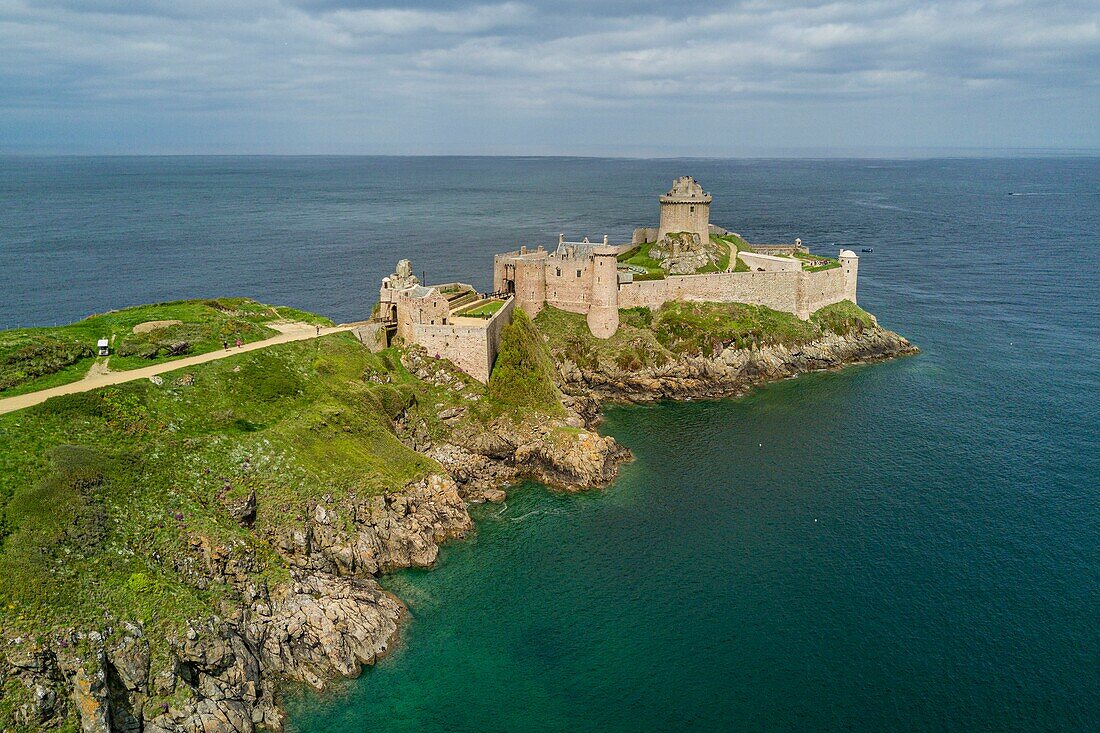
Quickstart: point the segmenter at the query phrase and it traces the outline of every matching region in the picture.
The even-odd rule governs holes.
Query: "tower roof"
[[[662,203],[693,203],[700,202],[709,204],[712,200],[712,196],[703,190],[702,186],[691,176],[681,176],[674,181],[670,190],[659,198]]]

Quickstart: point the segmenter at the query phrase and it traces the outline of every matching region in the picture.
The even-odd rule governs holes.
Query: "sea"
[[[657,197],[680,175],[694,175],[714,196],[711,220],[756,242],[802,241],[822,255],[850,247],[860,254],[859,303],[922,348],[919,356],[788,379],[736,399],[608,408],[602,430],[631,448],[635,458],[608,489],[568,495],[532,483],[513,487],[505,504],[476,507],[477,531],[444,547],[436,567],[387,575],[382,583],[407,602],[410,616],[392,653],[357,679],[324,690],[286,689],[291,731],[375,732],[620,731],[1096,731],[1100,720],[1100,157],[898,160],[774,160],[402,157],[0,157],[0,328],[64,323],[117,307],[182,298],[241,295],[351,321],[368,316],[381,278],[403,257],[429,282],[460,280],[488,290],[493,252],[589,236],[626,240],[634,227],[657,223]]]

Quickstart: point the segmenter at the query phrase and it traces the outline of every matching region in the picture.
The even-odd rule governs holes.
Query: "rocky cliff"
[[[579,394],[595,394],[614,401],[642,403],[668,399],[713,398],[742,393],[754,385],[814,371],[833,369],[852,364],[879,361],[917,353],[918,349],[898,333],[876,326],[840,335],[827,333],[812,341],[794,346],[779,344],[743,348],[728,346],[712,357],[690,356],[670,361],[660,366],[631,370],[617,368],[612,363],[582,368],[566,359],[559,366],[561,382],[568,391]]]
[[[412,457],[433,468],[397,491],[309,490],[289,501],[277,492],[216,492],[218,505],[203,509],[214,523],[187,525],[182,514],[169,514],[170,526],[148,517],[147,532],[176,531],[183,542],[179,555],[151,558],[170,567],[182,585],[217,590],[216,613],[196,615],[168,634],[104,609],[102,619],[36,635],[4,629],[0,651],[0,721],[14,731],[69,729],[75,720],[84,732],[238,733],[283,727],[277,687],[286,681],[321,688],[332,678],[353,676],[391,649],[406,608],[378,584],[377,575],[401,568],[431,566],[441,543],[473,530],[467,503],[504,500],[508,484],[527,477],[570,491],[607,485],[630,453],[613,439],[592,432],[602,399],[639,402],[734,395],[758,383],[802,373],[915,353],[908,340],[873,323],[839,333],[824,332],[795,346],[776,343],[728,344],[708,356],[665,356],[659,365],[591,358],[583,367],[558,352],[520,355],[520,363],[546,369],[543,382],[555,377],[560,388],[549,386],[555,404],[542,409],[504,407],[446,362],[411,348],[402,353],[404,372],[382,358],[363,356],[357,344],[333,341],[320,356],[299,346],[270,357],[331,386],[308,398],[322,401],[319,408],[298,392],[284,419],[302,434],[332,440],[373,441],[409,466]],[[258,459],[232,451],[238,472],[215,483],[248,485]],[[224,384],[240,390],[237,366],[218,379],[201,374],[199,388]],[[75,473],[78,488],[94,493],[107,479]],[[205,469],[190,474],[193,494],[204,502]],[[172,419],[179,420],[177,393],[162,396]],[[119,417],[112,412],[104,434],[113,440]],[[531,370],[517,369],[512,381],[522,389]],[[242,419],[229,411],[221,419],[240,431]],[[285,453],[269,457],[279,472],[286,470]],[[361,424],[350,418],[365,409],[374,417]],[[143,393],[145,421],[155,398]],[[336,460],[329,443],[320,443],[326,460]],[[269,512],[282,513],[285,500],[290,513],[274,522]],[[337,409],[331,395],[342,395]]]
[[[431,566],[443,541],[462,536],[473,528],[466,501],[504,500],[502,485],[526,476],[568,489],[607,485],[628,453],[613,440],[558,421],[539,419],[524,424],[503,418],[489,428],[461,436],[466,444],[443,442],[420,447],[424,453],[438,460],[448,473],[433,475],[399,493],[336,500],[328,494],[313,502],[305,517],[266,539],[288,566],[290,578],[268,585],[254,582],[252,552],[200,538],[193,543],[192,583],[230,585],[238,602],[226,606],[222,615],[191,621],[182,634],[153,649],[141,625],[106,619],[100,631],[73,630],[49,639],[9,638],[0,661],[3,683],[33,690],[33,702],[12,711],[10,717],[27,730],[50,729],[75,716],[85,733],[246,733],[259,728],[281,730],[284,716],[277,700],[278,685],[289,680],[321,689],[328,679],[357,676],[362,665],[374,663],[392,644],[406,609],[400,600],[380,587],[374,576],[401,568]],[[254,494],[243,505],[228,508],[239,521],[250,521],[256,510]],[[152,665],[155,655],[168,658]]]

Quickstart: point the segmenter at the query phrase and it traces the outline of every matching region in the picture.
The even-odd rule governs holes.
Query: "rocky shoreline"
[[[749,349],[728,347],[712,358],[687,357],[660,367],[633,371],[605,368],[599,370],[581,369],[569,361],[559,366],[559,378],[564,388],[572,394],[593,395],[615,402],[642,403],[670,400],[718,398],[742,394],[754,386],[806,373],[835,369],[854,364],[876,362],[919,353],[919,349],[897,333],[876,326],[841,335],[829,334],[817,340],[794,347],[769,345]]]
[[[169,639],[169,650],[152,649],[141,627],[105,621],[102,631],[46,640],[12,639],[3,650],[3,677],[34,689],[34,703],[18,713],[29,729],[50,728],[75,706],[84,733],[120,731],[155,733],[247,733],[259,727],[280,731],[284,716],[278,701],[278,685],[290,681],[322,688],[328,679],[354,676],[389,651],[406,610],[403,603],[379,585],[377,575],[401,568],[432,566],[442,542],[464,536],[474,528],[467,504],[505,499],[504,486],[526,477],[571,491],[608,485],[630,453],[613,439],[590,431],[599,419],[601,400],[631,402],[718,397],[742,393],[754,385],[799,374],[917,353],[917,349],[900,335],[876,326],[841,336],[830,335],[798,347],[727,348],[713,358],[684,358],[661,367],[634,372],[584,370],[571,363],[558,364],[566,411],[565,418],[539,418],[520,425],[505,417],[477,434],[456,433],[451,441],[432,443],[412,418],[399,424],[399,434],[407,444],[438,462],[447,473],[433,475],[401,493],[336,501],[327,495],[314,503],[303,521],[285,535],[267,538],[289,566],[289,577],[266,585],[253,582],[248,551],[207,544],[194,547],[195,566],[179,569],[194,575],[196,581],[232,586],[241,602],[218,616],[190,624],[180,638]],[[248,522],[256,507],[233,512],[240,522]],[[146,704],[150,698],[177,700],[177,704]],[[168,655],[168,664],[153,665],[150,658]]]

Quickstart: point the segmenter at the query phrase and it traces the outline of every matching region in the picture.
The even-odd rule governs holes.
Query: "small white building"
[[[97,348],[98,356],[108,356],[110,352],[109,343],[109,339],[103,338],[98,340],[97,344]]]

